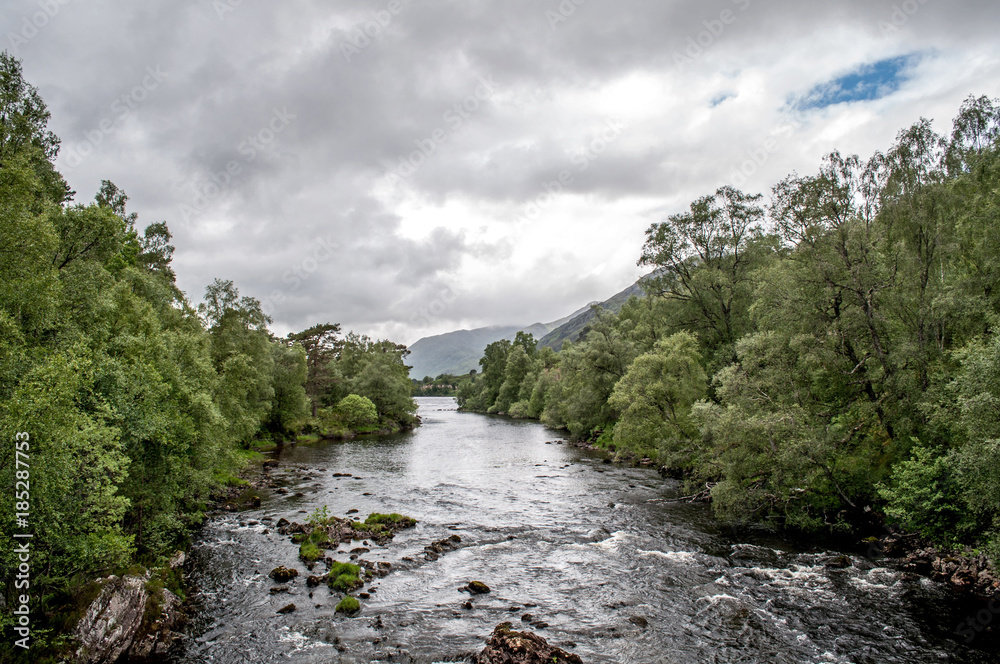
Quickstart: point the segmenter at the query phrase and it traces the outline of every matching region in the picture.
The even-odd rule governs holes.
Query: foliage
[[[53,165],[60,142],[47,128],[49,114],[36,90],[23,80],[20,62],[0,52],[0,438],[0,480],[12,488],[16,478],[14,438],[25,439],[30,460],[30,530],[33,534],[33,596],[41,598],[32,632],[42,635],[65,624],[86,598],[89,580],[138,566],[155,567],[185,542],[202,519],[214,492],[224,485],[244,483],[234,476],[252,458],[247,450],[264,436],[279,442],[298,435],[308,414],[308,398],[321,386],[329,392],[342,377],[359,383],[350,389],[384,408],[380,415],[413,424],[403,346],[352,336],[334,346],[350,346],[351,366],[316,373],[316,365],[329,366],[329,339],[339,326],[317,326],[290,340],[277,340],[267,328],[270,321],[255,298],[241,295],[233,282],[217,279],[206,288],[204,302],[196,307],[176,288],[170,230],[163,220],[139,229],[137,213],[128,209],[128,196],[112,182],[104,180],[91,203],[78,203]],[[13,607],[15,555],[11,546],[0,549],[0,606]],[[0,492],[0,523],[8,534],[16,530],[14,491]],[[391,384],[380,383],[372,374],[387,376]]]
[[[342,613],[351,614],[360,611],[360,602],[355,598],[349,595],[342,598],[335,607],[335,613]]]
[[[1000,369],[1000,237],[995,230],[1000,206],[1000,101],[971,97],[962,105],[950,136],[938,136],[925,118],[899,133],[892,147],[867,159],[832,151],[814,174],[792,175],[774,185],[767,205],[761,196],[723,187],[649,227],[638,263],[654,269],[643,281],[648,295],[628,301],[616,315],[598,310],[581,338],[551,355],[509,342],[490,344],[481,360],[482,374],[458,387],[461,409],[535,418],[624,456],[649,455],[702,489],[708,482],[715,512],[725,520],[770,523],[808,530],[843,530],[870,521],[873,512],[942,544],[970,544],[1000,551]]]
[[[354,394],[350,394],[342,399],[337,405],[337,409],[341,416],[348,425],[354,428],[374,424],[378,422],[378,412],[374,403],[368,398]]]
[[[354,564],[337,562],[335,560],[328,572],[328,585],[331,589],[346,593],[350,592],[364,585],[360,578],[360,567]]]
[[[691,415],[691,406],[706,393],[707,378],[703,368],[696,338],[688,332],[681,332],[656,342],[654,349],[637,357],[614,387],[609,403],[619,414],[620,418],[614,428],[614,442],[617,449],[661,456],[674,466],[683,467],[692,465],[693,441],[699,431]]]

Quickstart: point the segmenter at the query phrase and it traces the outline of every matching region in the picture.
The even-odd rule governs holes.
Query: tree
[[[337,405],[337,410],[347,425],[352,428],[356,429],[360,427],[372,425],[377,423],[379,418],[376,405],[368,398],[355,394],[351,394],[341,400]]]
[[[714,195],[702,197],[692,203],[688,212],[671,215],[666,222],[654,223],[646,232],[646,239],[638,265],[655,267],[657,273],[647,281],[647,287],[665,297],[676,299],[689,305],[691,311],[685,326],[708,335],[707,347],[715,349],[730,344],[744,332],[738,298],[748,295],[743,289],[748,281],[751,262],[751,246],[760,236],[764,213],[760,205],[761,195],[749,195],[730,187],[721,187]]]
[[[258,300],[251,297],[241,297],[233,282],[217,279],[206,288],[205,301],[198,306],[198,312],[208,325],[212,357],[217,371],[221,376],[217,394],[217,399],[225,420],[235,440],[247,444],[258,431],[272,406],[274,361],[270,347],[270,338],[267,326],[271,319],[264,313]]]
[[[341,346],[338,335],[341,329],[339,324],[324,323],[313,326],[301,332],[287,335],[290,340],[302,346],[305,351],[307,368],[306,391],[311,403],[313,417],[316,417],[319,402],[323,394],[328,390],[333,379],[331,364],[336,358]]]
[[[53,163],[59,151],[60,142],[57,136],[47,128],[50,114],[37,89],[24,80],[21,62],[3,50],[0,54],[0,169],[6,168],[13,162],[21,162],[34,172],[40,185],[35,194],[35,211],[40,211],[40,207],[46,203],[61,205],[72,197],[72,192],[61,175],[55,170]]]
[[[625,375],[615,386],[609,400],[610,404],[621,416],[614,430],[614,443],[619,450],[658,454],[679,466],[690,465],[693,454],[692,440],[699,430],[691,415],[691,406],[706,393],[707,378],[703,368],[696,338],[688,332],[682,332],[658,341],[653,350],[636,358]]]

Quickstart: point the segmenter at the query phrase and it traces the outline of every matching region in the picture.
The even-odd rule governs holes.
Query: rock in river
[[[582,664],[581,658],[560,648],[549,645],[545,639],[533,633],[514,631],[510,623],[505,622],[497,626],[487,642],[485,649],[472,660],[477,664]]]
[[[279,583],[284,583],[298,576],[299,573],[297,569],[291,568],[291,569],[284,566],[278,566],[269,573],[269,577]]]
[[[484,583],[480,581],[470,581],[466,587],[469,592],[476,594],[486,594],[491,592],[491,589]]]

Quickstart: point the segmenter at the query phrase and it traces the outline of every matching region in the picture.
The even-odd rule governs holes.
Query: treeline
[[[422,380],[412,379],[413,396],[457,396],[461,386],[474,380],[477,371],[473,370],[468,374],[441,374],[434,378],[426,375]]]
[[[732,521],[768,522],[810,530],[848,530],[875,512],[942,545],[974,544],[1000,551],[1000,318],[1000,104],[983,96],[965,101],[948,137],[937,135],[926,119],[901,132],[892,148],[867,160],[833,152],[814,175],[791,175],[774,186],[769,200],[725,186],[648,229],[639,264],[653,268],[646,298],[631,300],[617,315],[601,312],[584,337],[553,354],[526,335],[489,345],[481,362],[482,374],[459,392],[463,409],[538,419],[621,453],[654,457],[699,489],[710,485],[715,512]]]
[[[338,325],[319,326],[282,340],[272,334],[258,300],[240,295],[233,282],[217,280],[207,288],[203,304],[194,307],[175,286],[170,229],[160,221],[141,230],[122,190],[105,180],[92,203],[73,203],[74,193],[53,166],[60,142],[47,128],[49,114],[37,91],[23,80],[20,63],[6,53],[0,54],[0,441],[0,519],[5,535],[30,532],[30,592],[14,589],[18,561],[12,545],[0,548],[3,633],[9,634],[17,595],[30,594],[34,636],[59,634],[79,589],[91,580],[137,563],[152,567],[185,542],[193,526],[201,522],[213,491],[231,481],[261,441],[284,441],[308,430],[339,434],[368,427],[393,429],[415,424],[404,347],[351,334],[340,339]],[[29,442],[21,467],[15,468],[15,439]],[[23,496],[15,499],[15,479],[24,479]]]

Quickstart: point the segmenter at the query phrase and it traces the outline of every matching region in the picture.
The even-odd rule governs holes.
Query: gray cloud
[[[406,341],[461,326],[555,319],[591,300],[607,297],[633,280],[644,226],[722,184],[768,139],[776,146],[747,178],[746,188],[764,190],[790,170],[811,171],[828,148],[863,152],[886,147],[900,128],[926,114],[946,123],[966,94],[1000,94],[1000,50],[994,38],[1000,7],[993,1],[892,0],[813,3],[753,0],[690,2],[567,0],[344,2],[255,3],[199,0],[195,3],[13,0],[0,9],[5,45],[23,60],[27,77],[42,90],[65,148],[59,162],[82,201],[91,198],[101,179],[111,179],[128,192],[142,222],[166,220],[175,236],[179,284],[196,300],[213,277],[233,278],[243,291],[270,303],[276,329],[288,332],[324,319]],[[792,127],[782,112],[787,100],[869,62],[915,52],[926,53],[909,80],[885,99],[815,111]],[[595,152],[594,142],[613,117],[625,128]],[[54,9],[28,39],[21,33],[43,5]],[[547,193],[565,171],[572,177],[554,194]]]

